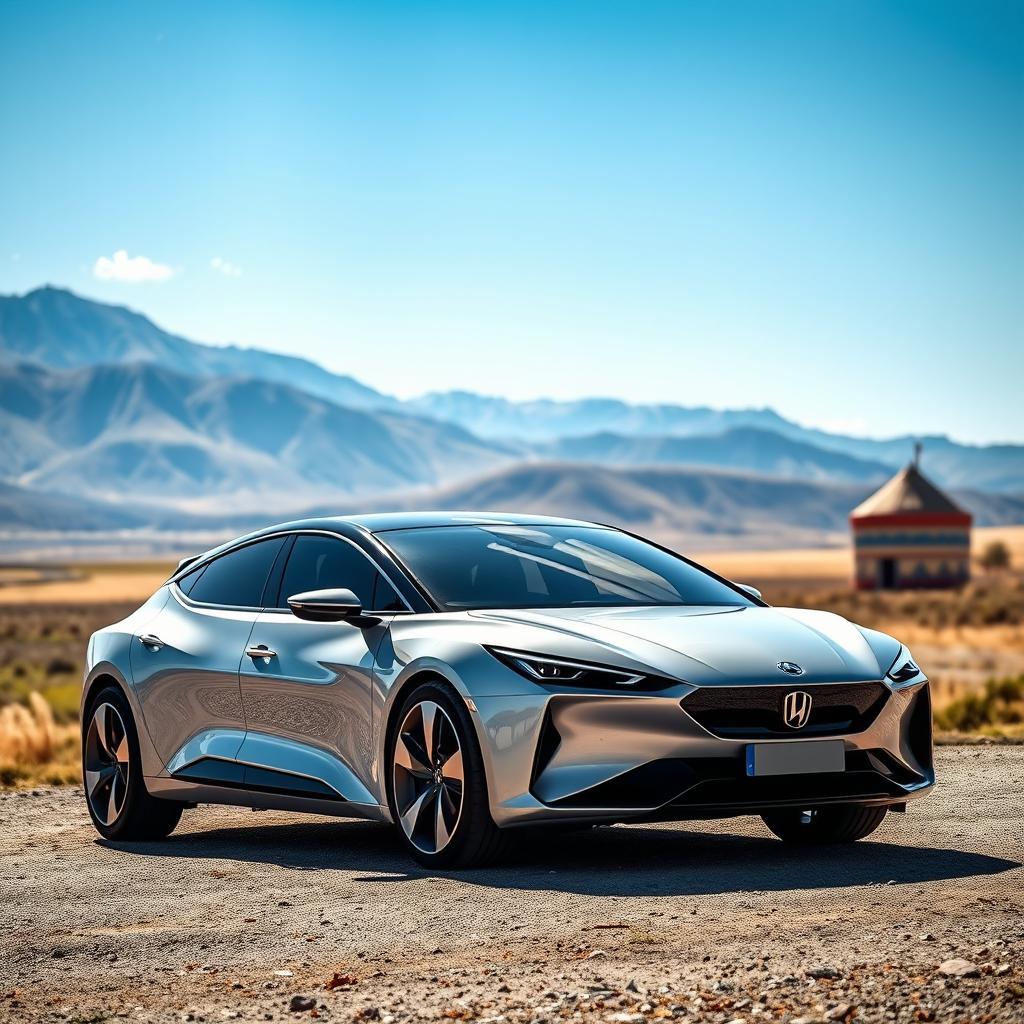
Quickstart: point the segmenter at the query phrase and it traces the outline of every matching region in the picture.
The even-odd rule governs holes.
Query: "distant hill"
[[[456,426],[403,414],[343,408],[294,388],[262,380],[187,376],[148,363],[52,371],[30,366],[0,367],[0,426],[4,442],[0,449],[0,474],[13,482],[40,490],[141,503],[156,501],[205,512],[257,502],[261,508],[295,508],[299,503],[333,495],[378,493],[461,478],[508,460],[512,453],[494,444],[480,441]]]
[[[782,432],[825,450],[841,452],[857,458],[879,461],[895,468],[905,465],[916,441],[923,443],[924,458],[923,467],[930,478],[945,488],[964,488],[1014,494],[1024,493],[1024,446],[1015,444],[965,445],[943,436],[921,435],[880,440],[849,437],[806,428],[786,427]]]
[[[107,531],[133,529],[147,525],[145,517],[103,502],[94,502],[78,497],[42,493],[0,482],[0,530],[67,531]]]
[[[481,437],[524,440],[544,448],[562,441],[602,434],[638,437],[679,437],[718,436],[737,428],[756,428],[761,441],[769,434],[780,435],[800,443],[887,467],[890,473],[906,464],[912,456],[916,439],[925,441],[925,470],[940,486],[1024,494],[1024,445],[1005,444],[981,446],[959,444],[943,436],[929,437],[904,436],[882,440],[852,437],[800,426],[769,409],[718,410],[669,404],[632,404],[612,399],[514,401],[462,391],[427,394],[406,404],[428,415],[458,424]],[[743,462],[770,464],[772,455],[748,451]],[[728,467],[736,461],[724,461],[713,464]]]
[[[251,348],[203,345],[166,332],[143,315],[126,308],[88,300],[69,291],[48,286],[21,295],[0,296],[0,360],[9,363],[30,363],[53,369],[70,369],[108,364],[151,363],[184,374],[253,377],[290,385],[335,403],[356,408],[398,408],[398,402],[347,376],[333,374],[309,360]]]
[[[589,398],[572,401],[544,399],[520,402],[464,391],[432,393],[410,400],[407,405],[426,415],[459,424],[481,437],[515,439],[533,442],[551,441],[560,438],[581,437],[607,431],[623,435],[664,435],[687,436],[718,434],[735,426],[751,426],[773,431],[791,424],[771,409],[717,410],[706,407],[687,407],[669,404],[635,405],[610,398]]]
[[[753,427],[736,427],[717,435],[688,437],[638,435],[630,436],[607,432],[584,436],[563,438],[540,447],[543,454],[569,461],[625,466],[685,465],[743,470],[790,480],[845,482],[883,482],[892,472],[884,462],[857,458],[844,453],[807,444],[772,431]]]

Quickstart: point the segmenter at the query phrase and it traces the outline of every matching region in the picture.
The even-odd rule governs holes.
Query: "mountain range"
[[[301,358],[255,349],[204,345],[164,331],[138,312],[89,300],[63,289],[44,287],[20,296],[0,296],[0,528],[59,528],[79,510],[79,529],[164,525],[172,514],[180,524],[242,523],[251,517],[280,518],[317,505],[341,511],[363,507],[513,507],[593,518],[667,534],[721,540],[763,537],[766,543],[787,544],[843,529],[848,510],[910,458],[916,438],[867,439],[806,428],[768,409],[723,410],[671,404],[641,405],[600,398],[519,402],[456,390],[403,401]],[[1024,446],[971,446],[936,436],[924,439],[926,472],[988,522],[1024,522]]]
[[[25,487],[104,500],[178,505],[181,509],[238,509],[238,502],[255,501],[269,510],[285,510],[329,496],[384,493],[414,485],[434,485],[509,461],[512,451],[479,440],[455,425],[399,413],[357,409],[337,405],[290,386],[254,378],[188,376],[147,362],[54,371],[26,365],[0,366],[0,476]]]
[[[891,467],[878,460],[865,459],[812,445],[777,432],[752,426],[737,426],[709,436],[626,435],[605,431],[589,435],[565,437],[538,447],[540,452],[557,459],[620,466],[682,465],[749,471],[788,480],[848,482],[880,482],[891,474]]]
[[[68,290],[45,286],[21,296],[0,296],[0,359],[9,363],[28,363],[55,369],[72,369],[108,364],[149,363],[188,375],[257,378],[284,383],[335,403],[355,408],[395,408],[399,403],[348,376],[331,373],[310,360],[256,349],[200,344],[166,332],[143,315],[126,308],[88,300]]]
[[[783,432],[796,426],[769,409],[717,410],[705,407],[688,407],[668,404],[638,405],[611,398],[591,398],[569,401],[546,399],[521,402],[463,391],[429,393],[408,403],[423,414],[463,425],[481,437],[504,438],[513,437],[536,442],[594,434],[610,428],[617,434],[687,436],[714,435],[735,427],[754,427],[769,431]]]
[[[929,474],[941,485],[1011,493],[1024,493],[1024,444],[964,445],[941,435],[917,435],[880,439],[855,437],[802,426],[768,409],[717,410],[698,406],[630,404],[616,399],[591,398],[574,401],[543,400],[519,402],[461,391],[429,394],[406,403],[423,414],[458,424],[482,438],[517,439],[565,448],[566,440],[591,437],[672,438],[719,437],[747,427],[760,433],[736,435],[748,439],[759,437],[765,444],[777,446],[780,437],[828,452],[835,452],[882,467],[882,472],[891,473],[908,462],[918,441],[924,444]],[[745,462],[744,468],[757,468],[752,463],[766,464],[760,453]],[[732,456],[735,465],[745,461]]]

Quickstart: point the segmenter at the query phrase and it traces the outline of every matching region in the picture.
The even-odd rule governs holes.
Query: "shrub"
[[[13,703],[0,707],[0,787],[44,783],[56,784],[73,782],[80,779],[79,744],[79,730],[76,724],[57,724],[48,703],[39,693],[33,692],[28,695],[27,704]]]
[[[0,762],[41,764],[52,759],[57,745],[57,730],[50,707],[42,696],[37,693],[31,693],[28,698],[28,705],[10,704],[0,709]]]
[[[1009,550],[1006,544],[1000,540],[993,540],[986,545],[979,558],[979,565],[987,571],[1007,569],[1010,565],[1011,559]]]
[[[1024,719],[1024,676],[997,680],[989,680],[981,693],[969,694],[954,701],[935,714],[936,723],[942,728],[963,733],[992,729],[999,726],[1020,724]]]

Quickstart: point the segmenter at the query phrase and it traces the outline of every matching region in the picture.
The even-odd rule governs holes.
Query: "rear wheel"
[[[473,725],[464,702],[448,683],[428,682],[411,691],[397,712],[388,747],[389,778],[388,795],[392,816],[410,853],[419,863],[431,867],[467,867],[480,865],[496,857],[503,845],[503,836],[491,817],[483,762]]]
[[[143,780],[137,732],[129,703],[120,689],[110,686],[102,690],[90,701],[82,728],[82,766],[87,805],[93,823],[99,833],[107,839],[125,841],[166,838],[180,821],[183,806],[179,803],[152,798],[147,791]]]
[[[886,807],[869,807],[853,805],[838,805],[800,810],[780,810],[762,813],[762,818],[767,827],[779,838],[786,842],[808,845],[836,844],[854,842],[867,836],[876,830],[886,816]]]

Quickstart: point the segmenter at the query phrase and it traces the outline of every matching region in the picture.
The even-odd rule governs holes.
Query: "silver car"
[[[934,785],[929,689],[926,678],[900,642],[828,612],[768,607],[755,589],[730,582],[670,551],[626,532],[594,524],[529,515],[419,512],[305,520],[261,530],[189,560],[136,612],[91,637],[82,701],[84,779],[90,816],[100,834],[115,841],[166,837],[189,806],[215,802],[393,821],[413,858],[432,867],[470,866],[490,859],[514,830],[535,825],[573,825],[757,815],[783,840],[813,844],[858,840]]]

